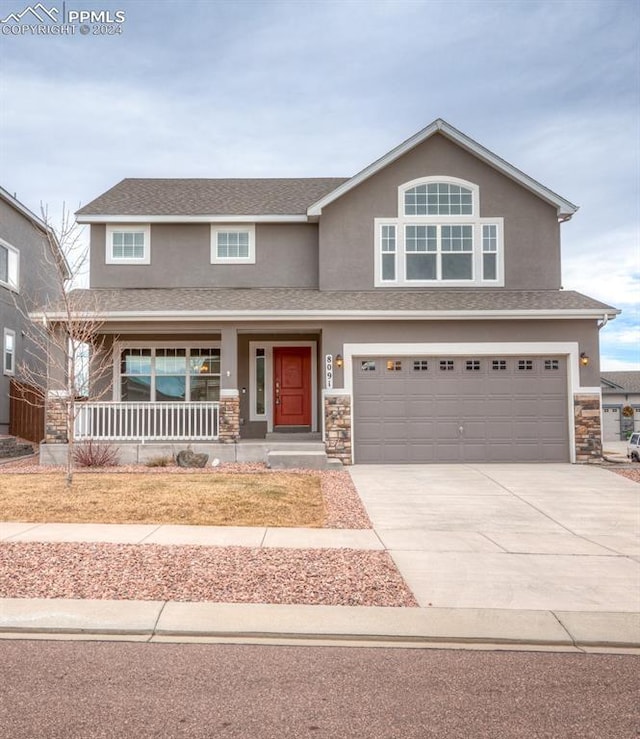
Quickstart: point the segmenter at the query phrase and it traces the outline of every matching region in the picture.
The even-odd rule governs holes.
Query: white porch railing
[[[218,440],[219,416],[219,402],[83,402],[76,405],[75,431],[74,436],[76,440],[117,441],[209,441]]]

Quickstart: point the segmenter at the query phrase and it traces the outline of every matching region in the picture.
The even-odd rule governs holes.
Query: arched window
[[[471,189],[447,182],[432,182],[412,187],[404,191],[404,216],[466,215],[473,215],[473,194]]]

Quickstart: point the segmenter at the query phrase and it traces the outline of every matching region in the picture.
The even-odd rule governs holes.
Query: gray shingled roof
[[[127,216],[161,216],[180,215],[184,216],[249,215],[304,215],[310,205],[342,184],[347,178],[213,179],[149,179],[127,178],[76,212],[78,216]]]
[[[603,394],[640,393],[640,371],[616,371],[612,372],[601,372],[601,378],[618,386],[617,388],[612,388],[605,383],[602,384],[602,390]]]
[[[611,314],[616,309],[574,291],[519,291],[499,289],[404,290],[382,289],[367,291],[320,291],[316,289],[274,288],[126,288],[117,289],[95,288],[74,291],[75,298],[87,305],[95,306],[102,313],[144,313],[179,314],[185,311],[210,314],[214,313],[292,311],[302,313],[309,311],[349,312],[354,311],[476,311],[502,311],[563,310],[567,311],[586,310]]]

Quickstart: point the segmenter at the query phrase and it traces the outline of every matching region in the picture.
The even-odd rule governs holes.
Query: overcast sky
[[[564,288],[578,290],[624,310],[601,334],[603,370],[640,369],[640,143],[640,2],[636,0],[327,0],[290,2],[235,0],[67,0],[66,9],[125,11],[120,35],[0,35],[0,184],[37,213],[42,201],[56,214],[64,200],[74,211],[125,177],[351,176],[439,116],[578,206],[581,210],[562,228]],[[26,9],[29,0],[0,0],[0,20]],[[62,9],[62,0],[42,0],[44,7]]]

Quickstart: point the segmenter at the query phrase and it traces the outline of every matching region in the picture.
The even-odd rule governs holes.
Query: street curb
[[[410,608],[241,604],[190,602],[81,600],[50,599],[0,599],[0,638],[14,638],[18,635],[82,635],[160,638],[168,637],[297,641],[329,641],[371,644],[376,642],[413,644],[492,645],[531,647],[640,649],[640,613],[626,613],[527,611],[496,609]]]

